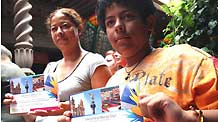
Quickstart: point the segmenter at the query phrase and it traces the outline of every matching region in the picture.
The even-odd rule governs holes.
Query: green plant
[[[162,46],[180,44],[187,43],[194,46],[198,47],[213,55],[214,56],[218,56],[218,1],[216,0],[174,0],[165,5],[161,5],[164,12],[168,15],[172,17],[170,21],[164,31],[165,35],[166,35],[162,43]]]

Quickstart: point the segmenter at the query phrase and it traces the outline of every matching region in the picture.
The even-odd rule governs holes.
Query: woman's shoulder
[[[105,62],[104,58],[101,54],[90,52],[88,52],[85,58],[85,60],[91,63],[92,61],[92,63],[99,62]]]
[[[102,54],[92,52],[88,52],[87,56],[94,58],[103,59],[105,58],[101,55]]]
[[[55,68],[56,68],[58,64],[62,59],[61,60],[50,62],[48,63],[43,73],[43,74],[51,72],[53,72]]]
[[[186,44],[182,44],[178,45],[175,45],[171,47],[167,48],[164,48],[160,49],[159,53],[162,54],[167,54],[168,56],[172,55],[171,56],[181,57],[185,56],[186,57],[201,58],[207,58],[211,57],[211,55],[200,49],[196,47]]]
[[[57,65],[61,60],[57,60],[59,61],[53,61],[48,63],[47,66],[48,67],[56,67]]]
[[[108,81],[106,85],[107,87],[121,85],[125,83],[124,78],[125,80],[124,74],[125,76],[125,69],[123,68],[118,70],[117,70],[114,75],[112,75],[110,79]]]
[[[94,70],[99,66],[106,65],[106,61],[104,60],[103,56],[99,55],[101,54],[91,52],[87,52],[83,57],[83,59],[81,61],[81,65],[84,67],[90,67],[88,68]]]

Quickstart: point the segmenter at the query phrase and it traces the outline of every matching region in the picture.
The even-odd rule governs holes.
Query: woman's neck
[[[142,50],[138,51],[139,52],[135,55],[131,57],[126,58],[127,63],[126,66],[128,67],[133,66],[133,65],[138,63],[142,61],[143,60],[145,56],[149,55],[152,51],[152,47],[148,47],[145,49],[143,48]]]
[[[63,58],[65,63],[66,62],[70,62],[68,61],[73,62],[75,61],[79,59],[77,58],[80,58],[82,54],[83,50],[79,45],[78,47],[76,47],[63,51],[62,52]]]

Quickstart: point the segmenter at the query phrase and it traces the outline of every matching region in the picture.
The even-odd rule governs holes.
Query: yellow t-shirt
[[[200,109],[211,109],[218,108],[218,84],[217,75],[218,73],[214,65],[213,61],[210,57],[210,55],[196,48],[190,46],[186,44],[181,45],[177,45],[169,48],[160,48],[156,49],[150,54],[144,58],[136,68],[132,71],[128,80],[124,80],[127,74],[124,68],[116,72],[111,78],[107,84],[109,86],[118,85],[128,83],[132,81],[140,81],[140,92],[144,92],[148,94],[153,94],[157,92],[162,92],[166,94],[176,101],[183,109],[187,110],[191,105],[195,105]]]

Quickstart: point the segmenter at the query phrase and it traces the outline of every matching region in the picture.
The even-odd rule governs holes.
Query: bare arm
[[[111,76],[112,75],[108,67],[104,65],[97,67],[94,73],[92,78],[91,79],[92,88],[94,89],[97,88],[104,87]]]
[[[217,122],[218,120],[218,109],[213,109],[215,110],[202,110],[204,118],[204,122]]]
[[[202,122],[217,122],[218,118],[217,114],[218,116],[218,110],[216,109],[212,109],[214,110],[202,110],[203,114],[203,117],[204,121]],[[192,110],[187,110],[189,111],[182,110],[185,111],[186,114],[183,115],[185,115],[184,118],[187,118],[190,122],[194,121],[192,122],[198,122],[198,121],[200,122],[200,120],[198,120],[199,116],[197,112],[196,114],[196,112]]]

